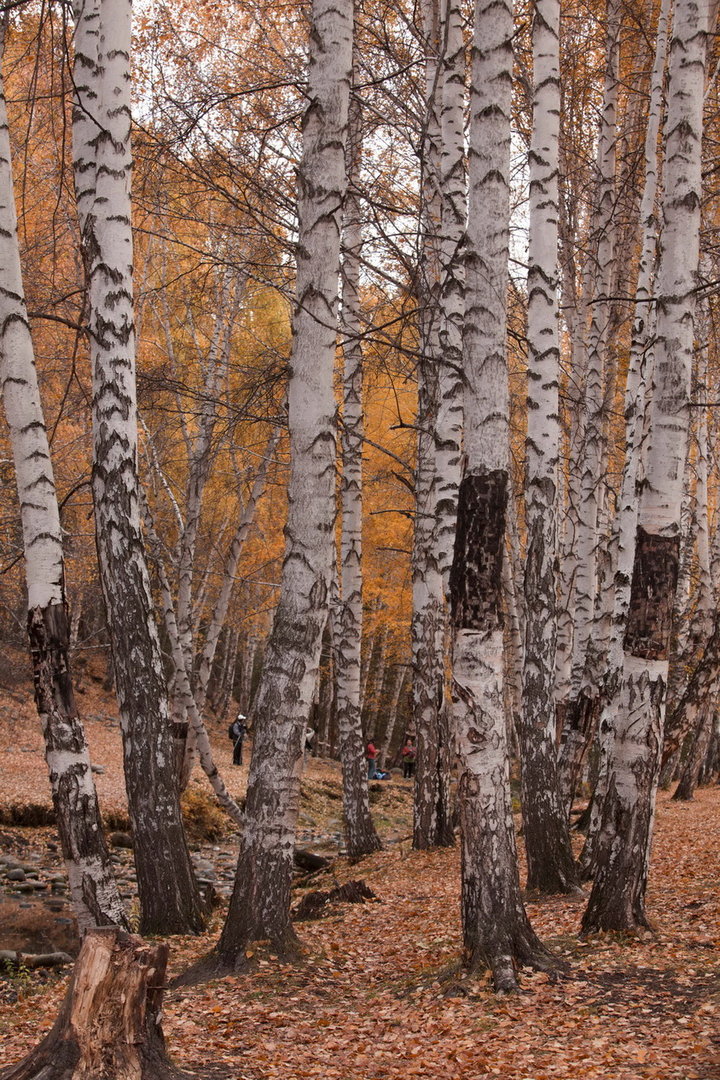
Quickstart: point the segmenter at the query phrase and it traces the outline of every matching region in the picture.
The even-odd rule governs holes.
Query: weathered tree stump
[[[164,1040],[159,1020],[168,951],[167,945],[149,945],[140,938],[114,927],[87,931],[77,960],[71,983],[55,1024],[44,1040],[21,1062],[0,1072],[1,1080],[174,1080],[185,1075],[174,1067],[166,1056]]]

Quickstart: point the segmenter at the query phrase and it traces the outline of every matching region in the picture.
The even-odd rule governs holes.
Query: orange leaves
[[[363,861],[362,874],[383,903],[341,907],[332,918],[300,926],[307,959],[297,967],[281,965],[264,953],[254,972],[167,992],[164,1025],[169,1050],[181,1068],[234,1080],[487,1080],[710,1080],[715,1070],[720,961],[708,930],[720,921],[716,883],[720,873],[720,790],[703,788],[682,814],[660,796],[649,912],[659,928],[655,938],[641,941],[604,935],[579,942],[576,935],[583,905],[561,897],[530,904],[532,921],[547,944],[570,961],[570,973],[558,980],[544,973],[521,972],[521,992],[510,999],[494,997],[484,976],[470,977],[459,970],[458,851],[399,852],[396,845]],[[14,1006],[0,1006],[0,1067],[20,1057],[56,1014],[59,991],[43,990]],[[173,974],[213,946],[218,930],[201,939],[180,939],[172,945]],[[358,874],[341,860],[334,871],[340,884]]]

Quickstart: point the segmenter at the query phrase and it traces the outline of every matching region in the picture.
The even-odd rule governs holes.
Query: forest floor
[[[459,859],[457,850],[415,852],[410,849],[411,785],[396,778],[374,788],[373,799],[386,849],[354,866],[338,855],[329,870],[312,879],[312,889],[363,878],[379,899],[363,905],[334,905],[323,919],[296,924],[306,955],[301,963],[288,967],[258,948],[249,973],[167,991],[162,1019],[169,1051],[177,1065],[203,1080],[296,1080],[313,1077],[343,1080],[383,1080],[396,1077],[477,1080],[499,1076],[509,1080],[720,1080],[720,787],[701,789],[693,803],[674,803],[660,793],[648,903],[655,932],[640,939],[613,935],[578,939],[583,901],[555,898],[527,904],[538,935],[570,966],[559,978],[523,971],[519,995],[495,997],[486,977],[469,978],[460,970]],[[17,689],[0,695],[0,821],[9,822],[8,808],[49,804],[38,726],[29,695]],[[51,1025],[66,987],[67,970],[58,973],[22,972],[0,981],[0,1068],[20,1059]],[[28,916],[44,904],[55,918],[64,901],[54,830],[0,824],[0,856],[14,855],[40,882],[42,899],[14,893],[6,881],[3,903]],[[105,770],[96,777],[104,808],[122,816],[124,805],[119,731],[108,698],[94,684],[79,698],[88,723],[92,760]],[[315,850],[338,851],[340,835],[339,768],[335,763],[312,760],[307,771],[301,821],[301,843]],[[226,893],[237,848],[230,834],[200,846],[193,856]],[[218,908],[207,936],[171,939],[171,979],[212,947],[219,934],[224,908]],[[235,794],[241,794],[247,770],[231,768],[225,724],[217,724],[217,756]],[[134,903],[130,852],[113,849],[130,906]],[[3,941],[0,908],[0,948],[23,946]],[[71,937],[67,918],[57,919]]]

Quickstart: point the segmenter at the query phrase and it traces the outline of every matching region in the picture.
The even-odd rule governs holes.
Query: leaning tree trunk
[[[93,421],[94,457],[92,481],[98,553],[121,719],[128,806],[132,825],[143,933],[184,933],[200,931],[205,921],[184,835],[176,784],[166,688],[141,530],[137,465],[137,430],[130,190],[130,91],[131,5],[129,0],[98,0],[92,35],[87,33],[88,5],[80,5],[77,20],[75,71],[74,150],[78,203],[89,289],[91,359],[93,367]],[[85,85],[95,86],[94,98],[83,92]]]
[[[566,815],[557,787],[555,685],[557,630],[557,493],[560,440],[559,407],[558,247],[559,87],[559,0],[536,0],[533,24],[534,92],[532,137],[529,157],[530,195],[528,297],[528,415],[526,485],[526,522],[528,538],[525,573],[526,608],[523,689],[521,773],[524,838],[528,867],[527,889],[548,893],[568,892],[576,888],[576,875]]]
[[[654,390],[650,408],[650,428],[646,475],[639,509],[630,603],[625,637],[623,690],[608,766],[608,780],[598,844],[598,870],[582,925],[583,931],[628,930],[646,926],[645,897],[655,799],[661,755],[673,601],[677,582],[683,476],[687,444],[696,282],[699,251],[703,85],[708,25],[708,4],[678,0],[671,43],[662,249],[657,278],[658,307]]]
[[[88,931],[84,939],[70,985],[53,1028],[41,1043],[20,1063],[1,1072],[2,1080],[178,1080],[187,1075],[175,1068],[167,1057],[160,1021],[168,945],[148,945],[139,938],[114,928]]]
[[[462,925],[466,960],[471,968],[490,967],[496,990],[511,990],[517,987],[516,965],[546,966],[551,960],[531,928],[521,900],[509,781],[509,764],[503,694],[502,572],[506,508],[509,490],[509,411],[506,351],[506,291],[508,274],[510,127],[513,17],[510,4],[477,0],[475,14],[469,155],[469,205],[466,262],[465,401],[467,470],[460,487],[457,532],[450,584],[453,633],[453,690],[459,771],[458,795],[462,842]]]
[[[297,940],[289,919],[295,829],[299,807],[304,738],[318,671],[322,634],[327,614],[334,551],[335,491],[335,404],[333,382],[337,324],[341,215],[346,182],[344,158],[352,65],[353,0],[313,0],[307,108],[303,126],[303,150],[298,172],[298,231],[297,296],[288,398],[291,464],[286,545],[279,602],[265,656],[262,682],[254,709],[255,737],[247,790],[246,816],[233,894],[217,952],[222,966],[242,966],[249,941],[268,938],[279,951],[292,950]]]
[[[0,380],[5,414],[10,433],[20,509],[28,594],[28,625],[35,689],[35,700],[42,726],[61,849],[66,863],[71,897],[80,930],[109,923],[125,926],[125,917],[106,848],[84,730],[75,703],[69,665],[69,622],[65,595],[62,538],[57,498],[24,295],[18,242],[9,135],[3,84],[0,77],[0,312]]]
[[[348,135],[348,188],[344,210],[342,280],[343,284],[344,379],[343,386],[342,469],[341,601],[338,614],[336,710],[340,756],[342,765],[345,842],[348,855],[353,858],[378,850],[381,845],[371,816],[367,779],[367,768],[360,710],[360,682],[362,623],[362,450],[363,431],[362,400],[363,379],[362,314],[359,292],[362,233],[359,192],[362,143],[362,111],[359,96],[355,90],[350,103]]]
[[[156,558],[165,623],[167,629],[176,681],[176,697],[183,714],[187,716],[194,733],[194,746],[204,771],[219,803],[235,823],[241,827],[244,822],[243,812],[230,794],[215,763],[209,737],[193,693],[186,665],[186,654],[182,647],[182,636],[178,627],[170,586],[161,557],[161,543],[156,532],[144,495],[142,501],[146,526],[146,533],[151,552],[154,548],[157,554]]]

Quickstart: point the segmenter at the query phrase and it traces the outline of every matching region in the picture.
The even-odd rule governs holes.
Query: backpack
[[[234,725],[234,721],[228,726],[228,737],[231,741],[235,742]]]

